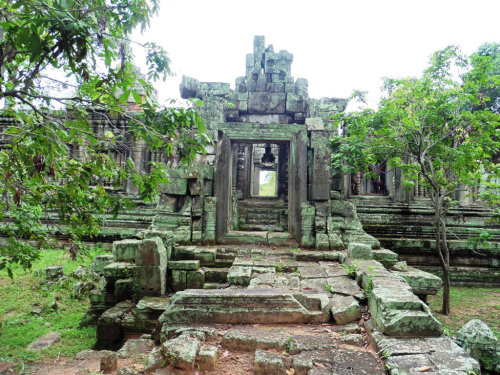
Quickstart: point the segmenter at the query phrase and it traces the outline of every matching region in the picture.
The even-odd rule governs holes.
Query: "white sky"
[[[378,100],[382,76],[397,77],[419,75],[424,69],[432,52],[452,44],[459,45],[464,53],[471,54],[483,42],[500,42],[500,0],[422,0],[418,1],[398,0],[300,0],[247,0],[162,0],[160,15],[152,19],[151,28],[142,35],[136,34],[135,39],[141,41],[155,41],[167,50],[172,61],[171,67],[176,76],[157,86],[160,99],[179,98],[178,86],[183,73],[201,81],[229,82],[234,89],[234,78],[245,75],[245,55],[253,51],[253,35],[265,35],[266,47],[271,43],[276,51],[283,49],[293,53],[292,76],[309,79],[309,97],[348,97],[354,89],[369,91],[372,105]]]

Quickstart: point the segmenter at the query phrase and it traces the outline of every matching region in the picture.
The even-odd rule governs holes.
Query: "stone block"
[[[42,336],[33,342],[28,346],[26,350],[35,351],[46,349],[50,347],[60,339],[61,335],[60,333],[56,332],[51,332]]]
[[[389,336],[404,337],[439,336],[443,333],[443,328],[440,322],[435,319],[428,306],[424,304],[421,300],[408,290],[398,287],[375,287],[372,292],[369,301],[370,312],[376,322],[382,333]]]
[[[115,261],[120,262],[134,262],[136,259],[136,254],[138,250],[142,244],[142,240],[125,239],[127,240],[115,241],[113,243],[113,254]]]
[[[323,233],[317,233],[316,236],[316,240],[315,249],[320,250],[329,250],[329,238],[327,234]]]
[[[106,373],[110,373],[116,371],[117,369],[118,358],[116,353],[111,351],[106,351],[106,353],[101,357],[100,362],[100,371],[101,371],[106,374]]]
[[[173,195],[187,195],[188,180],[184,178],[178,178],[170,177],[168,182],[167,185],[163,185],[161,188],[161,193],[163,193]]]
[[[166,267],[158,266],[145,266],[143,267],[135,267],[133,271],[133,275],[134,283],[137,286],[139,297],[150,296],[160,296],[165,294],[166,288],[167,277],[166,272]]]
[[[200,371],[211,371],[215,369],[216,360],[217,358],[218,348],[215,346],[203,346],[200,350],[198,356],[198,363]]]
[[[116,280],[115,284],[114,285],[114,293],[117,301],[122,301],[126,299],[131,299],[133,291],[134,280],[131,278],[127,278],[129,279],[122,279]]]
[[[473,358],[479,361],[483,368],[491,369],[496,371],[500,370],[500,345],[499,340],[492,331],[485,323],[478,319],[474,319],[466,323],[458,332],[456,338],[456,343],[466,350]]]
[[[303,96],[291,93],[287,93],[289,94],[286,94],[286,113],[292,114],[297,112],[301,112],[303,113],[307,112],[307,103],[304,97]]]
[[[408,266],[406,261],[399,261],[392,265],[391,270],[396,271],[407,272],[408,270]]]
[[[348,256],[352,258],[353,259],[364,259],[368,260],[371,259],[371,246],[361,243],[356,243],[352,242],[354,243],[349,243],[347,251]]]
[[[422,295],[434,295],[438,293],[442,286],[442,281],[439,277],[428,272],[423,271],[412,267],[408,267],[406,271],[395,271],[395,273],[402,277],[410,286],[415,294]]]
[[[276,114],[285,113],[286,94],[282,93],[253,92],[250,92],[248,102],[248,112],[251,114]]]
[[[132,276],[132,271],[135,266],[129,263],[123,262],[114,262],[104,267],[104,277],[117,279],[120,278],[128,278]]]
[[[181,291],[186,289],[187,281],[187,271],[183,270],[172,270],[172,277],[171,286],[173,291],[178,292],[176,291]]]
[[[287,358],[277,353],[269,352],[259,349],[258,348],[255,352],[254,368],[253,375],[280,375],[285,374],[285,370],[286,370],[290,367]]]
[[[329,246],[331,250],[343,250],[345,247],[339,235],[335,233],[328,233]]]
[[[347,276],[336,276],[334,277],[329,277],[327,280],[328,288],[331,293],[352,296],[359,300],[365,299],[365,294],[361,288],[357,285],[356,281]]]
[[[147,239],[143,240],[139,247],[137,249],[135,255],[135,262],[137,266],[157,266],[166,267],[167,261],[167,252],[163,242],[160,237],[154,237]]]
[[[322,310],[307,309],[289,290],[269,289],[239,289],[207,290],[186,290],[176,293],[170,300],[170,304],[164,314],[160,317],[159,322],[171,325],[191,323],[195,321],[200,324],[208,323],[213,324],[221,323],[228,324],[244,324],[263,323],[267,324],[288,323],[315,323],[326,322],[325,317]]]
[[[72,289],[72,293],[73,297],[77,298],[81,298],[82,297],[92,290],[93,290],[95,286],[92,282],[78,282],[73,284]]]
[[[385,268],[390,268],[396,264],[398,260],[398,254],[390,250],[386,249],[380,249],[376,250],[372,250],[372,257],[373,259],[378,261],[383,264]]]
[[[215,264],[215,260],[217,252],[217,250],[215,249],[203,248],[196,248],[194,252],[194,259],[200,261],[200,265],[203,266],[212,266]]]
[[[324,130],[324,124],[323,120],[319,117],[316,117],[312,118],[306,118],[305,120],[305,124],[307,128],[307,130]]]
[[[227,277],[227,282],[234,285],[240,285],[247,286],[249,285],[252,272],[252,267],[241,266],[237,266],[233,265],[229,270]]]
[[[203,286],[205,282],[205,272],[202,268],[197,270],[191,271],[187,271],[186,278],[186,288],[189,289],[203,289]]]
[[[109,264],[115,261],[113,255],[98,255],[94,260],[91,265],[91,267],[97,274],[102,276],[104,273],[104,267]]]
[[[63,277],[64,273],[63,272],[63,266],[57,265],[53,266],[50,266],[45,269],[45,272],[47,280],[56,280],[62,277]]]
[[[133,304],[129,302],[120,302],[115,306],[105,311],[98,320],[97,327],[96,337],[98,342],[115,342],[120,341],[123,337],[123,333],[121,327],[121,323],[124,316],[133,309]]]
[[[296,93],[306,98],[308,97],[308,80],[304,78],[297,78],[296,83]]]
[[[194,370],[196,357],[198,353],[201,344],[199,340],[187,334],[181,334],[179,337],[169,340],[163,344],[161,350],[167,362],[174,367],[186,370]]]
[[[359,304],[352,296],[348,296],[334,295],[331,299],[331,312],[334,320],[336,324],[344,324],[352,322],[361,319],[361,310]]]
[[[322,233],[326,233],[326,219],[325,217],[317,216],[315,218],[315,229],[317,234]]]
[[[179,261],[172,261],[168,262],[168,268],[172,270],[190,270],[190,271],[199,269],[200,267],[200,261],[198,260],[183,260]]]
[[[337,201],[333,200],[332,199],[331,204],[332,215],[339,215],[343,217],[353,218],[357,218],[356,209],[352,202],[344,201]]]
[[[290,336],[280,329],[261,330],[254,328],[250,329],[231,329],[223,336],[221,344],[222,346],[233,349],[247,351],[254,351],[258,349],[268,349],[285,350],[287,342]]]
[[[230,268],[226,268],[222,267],[224,268],[206,268],[205,271],[205,282],[214,283],[226,283],[227,281],[227,276]]]

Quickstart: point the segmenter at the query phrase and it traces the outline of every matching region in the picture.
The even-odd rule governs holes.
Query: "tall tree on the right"
[[[362,171],[368,176],[373,173],[373,164],[385,161],[390,168],[401,168],[404,187],[411,189],[418,184],[428,190],[434,213],[435,240],[436,252],[443,272],[443,298],[442,313],[450,314],[450,251],[448,243],[447,213],[454,201],[454,194],[459,186],[486,188],[491,197],[498,196],[500,169],[495,157],[499,153],[500,141],[500,114],[495,111],[489,94],[498,92],[500,85],[500,75],[495,69],[495,54],[476,53],[469,57],[462,56],[457,47],[450,46],[433,54],[428,67],[419,78],[384,79],[384,88],[387,96],[382,99],[376,111],[368,109],[336,116],[337,123],[345,127],[345,134],[331,140],[336,150],[333,156],[333,165],[339,171],[350,173]]]

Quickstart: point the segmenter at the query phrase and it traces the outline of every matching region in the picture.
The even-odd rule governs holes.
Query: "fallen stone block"
[[[400,262],[396,262],[391,268],[391,270],[396,271],[400,271],[404,272],[408,271],[407,261],[406,263],[406,261],[398,261]]]
[[[466,323],[458,332],[455,340],[457,344],[463,348],[474,358],[479,361],[483,368],[490,369],[496,371],[500,371],[500,344],[498,339],[490,328],[485,323],[478,319],[474,319]]]
[[[217,346],[203,346],[200,350],[198,356],[198,366],[201,371],[210,371],[215,369],[216,362],[218,350]]]
[[[336,277],[331,277],[327,278],[327,285],[326,290],[330,292],[330,293],[344,295],[352,296],[359,300],[363,300],[366,298],[364,291],[357,285],[356,281],[347,276],[340,276]]]
[[[437,276],[432,274],[412,267],[408,267],[407,271],[395,271],[398,275],[402,277],[411,287],[414,293],[420,295],[434,295],[438,293],[442,286],[442,282],[441,278]]]
[[[96,287],[95,286],[92,282],[78,282],[73,284],[72,289],[72,293],[73,297],[78,298],[80,298],[86,295],[92,290]]]
[[[265,350],[258,349],[255,351],[254,370],[254,375],[281,375],[285,374],[285,370],[290,368],[287,358],[279,354],[265,351]]]
[[[378,261],[384,265],[384,267],[388,268],[392,268],[398,261],[398,254],[390,250],[386,249],[380,249],[376,250],[372,250],[372,257],[373,259]]]
[[[57,265],[53,266],[50,266],[45,269],[46,279],[49,280],[53,280],[51,281],[57,280],[62,277],[64,276],[63,270],[63,266]]]
[[[109,351],[105,351],[105,352],[102,356],[100,362],[100,370],[104,373],[109,373],[114,372],[117,368],[117,355],[115,352]]]
[[[372,249],[370,245],[367,245],[362,243],[350,242],[348,246],[347,252],[348,256],[352,259],[365,259],[369,260],[372,256],[371,255]]]
[[[236,285],[248,286],[250,282],[252,271],[252,267],[238,266],[232,266],[229,270],[227,277],[227,282],[231,284]]]
[[[120,341],[123,336],[121,325],[122,320],[126,313],[127,313],[133,308],[133,304],[129,302],[119,302],[116,306],[109,309],[104,312],[99,319],[97,325],[97,330],[96,337],[98,342],[113,342]]]
[[[91,267],[98,275],[103,276],[104,274],[104,267],[109,264],[114,262],[114,256],[112,255],[98,255],[93,261],[91,265]]]
[[[27,350],[33,351],[37,351],[49,348],[61,338],[61,334],[57,332],[50,332],[37,339],[37,340],[31,343],[27,348]]]
[[[331,312],[334,320],[336,324],[344,324],[359,320],[361,317],[361,311],[360,307],[358,303],[352,296],[347,296],[335,295],[330,299],[331,303]]]
[[[428,306],[412,293],[406,289],[395,287],[391,288],[387,287],[378,287],[373,289],[369,302],[370,312],[376,322],[382,333],[390,336],[403,337],[440,336],[443,332],[443,328],[441,323],[434,318]]]
[[[345,334],[347,335],[342,335],[339,340],[339,343],[349,345],[361,347],[365,345],[364,341],[363,336],[362,334]]]
[[[372,320],[365,322],[365,327],[375,344],[378,351],[383,354],[383,358],[386,363],[386,367],[390,374],[417,374],[439,370],[435,373],[444,374],[463,375],[471,373],[480,373],[479,363],[471,357],[448,336],[420,338],[390,338],[382,334]]]
[[[195,361],[201,344],[200,341],[187,334],[183,334],[175,338],[167,341],[163,344],[161,349],[166,361],[174,367],[186,370],[193,370],[195,367]]]
[[[123,346],[118,350],[117,355],[120,358],[127,358],[135,355],[146,354],[152,349],[154,345],[153,340],[147,339],[130,339],[125,342]]]

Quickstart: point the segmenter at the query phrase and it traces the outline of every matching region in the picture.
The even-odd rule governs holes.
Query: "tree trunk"
[[[445,222],[446,212],[443,206],[444,197],[439,192],[435,192],[434,206],[435,210],[435,231],[436,251],[443,273],[443,290],[442,313],[446,315],[450,315],[450,288],[449,265],[449,256],[448,247],[446,241],[446,226]]]

